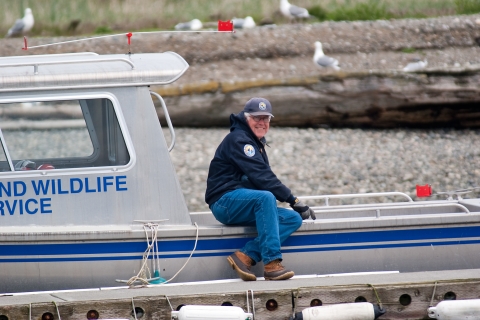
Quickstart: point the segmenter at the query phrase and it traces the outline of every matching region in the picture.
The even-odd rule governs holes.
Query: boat
[[[189,212],[169,152],[175,146],[175,132],[164,101],[160,95],[150,90],[150,86],[169,84],[181,77],[190,65],[175,52],[102,55],[86,53],[32,55],[0,58],[0,225],[0,293],[81,289],[170,282],[176,283],[238,278],[224,259],[256,235],[255,227],[221,225],[210,212]],[[315,201],[316,220],[305,220],[302,225],[282,246],[285,264],[299,275],[365,272],[411,272],[445,270],[474,269],[480,267],[480,199],[463,199],[466,189],[445,194],[445,199],[419,198],[415,201],[407,193],[395,192],[305,196],[300,198],[310,203]],[[162,105],[171,136],[164,134],[155,109],[155,102]],[[258,277],[263,277],[262,263],[252,268]],[[352,202],[331,204],[338,199]],[[355,205],[361,198],[370,200]]]

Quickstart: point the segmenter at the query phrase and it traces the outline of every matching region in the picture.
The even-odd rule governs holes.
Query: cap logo
[[[253,157],[255,154],[255,150],[253,146],[249,144],[246,144],[244,147],[244,153],[249,157]]]
[[[260,102],[259,105],[259,109],[263,111],[264,110],[266,109],[266,104],[264,102]]]

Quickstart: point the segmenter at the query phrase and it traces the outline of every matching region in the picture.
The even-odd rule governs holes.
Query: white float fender
[[[171,319],[185,320],[189,319],[202,320],[218,319],[229,320],[252,320],[254,316],[250,313],[245,313],[242,308],[234,306],[219,306],[197,305],[185,305],[178,311],[171,311]]]
[[[373,305],[372,303],[366,302],[361,302],[359,303],[348,303],[314,307],[307,308],[300,312],[295,314],[295,317],[291,317],[290,320],[373,320],[385,313],[385,310]]]
[[[469,320],[480,319],[480,299],[472,299],[470,300],[445,300],[438,303],[436,307],[432,307],[428,308],[428,317],[443,320]]]

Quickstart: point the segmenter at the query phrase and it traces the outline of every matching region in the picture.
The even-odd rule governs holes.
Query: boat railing
[[[36,75],[38,74],[39,66],[44,65],[48,65],[71,64],[93,63],[116,62],[121,62],[126,63],[131,66],[131,69],[134,70],[135,66],[132,61],[124,58],[104,58],[100,59],[96,59],[74,60],[69,60],[47,61],[28,62],[20,63],[16,63],[0,64],[0,67],[19,67],[30,66],[34,67],[34,74]]]
[[[463,195],[473,192],[480,189],[480,187],[473,187],[471,188],[463,189],[451,191],[443,192],[436,192],[435,196],[436,195],[445,195],[447,196],[447,200],[453,200],[454,195],[457,199],[458,200],[463,200]]]
[[[317,213],[321,213],[325,212],[332,213],[358,212],[375,212],[377,218],[381,217],[381,211],[392,210],[418,209],[429,208],[433,208],[448,207],[460,209],[464,213],[471,213],[465,206],[457,203],[439,203],[437,204],[414,204],[400,205],[378,206],[369,208],[364,207],[352,208],[344,208],[322,207],[310,207]]]
[[[470,213],[469,209],[455,201],[449,202],[442,201],[437,203],[414,203],[411,197],[404,193],[400,192],[383,192],[381,193],[369,193],[351,194],[329,195],[299,196],[298,199],[305,200],[325,200],[325,205],[321,206],[309,206],[317,213],[325,213],[323,212],[334,213],[360,212],[364,213],[375,212],[377,218],[382,216],[382,211],[431,208],[449,207],[459,209],[465,213]],[[408,202],[384,203],[375,203],[355,205],[341,205],[331,206],[329,203],[329,199],[350,199],[363,198],[384,197],[386,196],[399,196],[405,198]]]
[[[303,196],[297,198],[304,200],[325,200],[326,205],[318,206],[310,206],[317,214],[321,214],[321,218],[326,219],[330,214],[333,219],[376,218],[394,216],[398,217],[403,216],[410,216],[419,214],[433,216],[436,214],[456,214],[460,213],[465,214],[470,214],[470,210],[465,206],[453,200],[442,200],[423,202],[414,202],[411,197],[404,193],[398,192],[387,192],[383,193],[348,194],[338,195],[325,195]],[[343,205],[329,205],[327,200],[331,198],[336,199],[379,197],[384,196],[400,196],[407,200],[403,202],[357,204]],[[190,215],[196,221],[209,224],[217,222],[210,211],[204,211],[202,212],[191,212]]]
[[[389,197],[395,196],[399,196],[404,198],[408,200],[408,202],[413,202],[413,199],[408,195],[402,192],[383,192],[379,193],[367,193],[349,194],[327,195],[302,196],[297,197],[302,200],[312,200],[325,199],[325,206],[329,206],[329,199],[346,199],[363,198],[384,197],[391,196]]]
[[[169,116],[169,114],[165,103],[163,98],[157,93],[152,91],[150,91],[150,94],[154,96],[160,101],[169,129],[171,136],[171,143],[168,149],[169,152],[174,148],[176,136],[174,130],[173,125]]]
[[[88,56],[98,56],[100,55],[94,52],[79,52],[77,53],[68,53],[52,54],[48,54],[36,55],[33,57],[38,58],[49,57],[47,58],[56,57],[69,57],[73,56],[77,57]],[[33,58],[32,57],[32,55],[25,55],[21,56],[18,56],[12,57],[16,60],[20,60],[25,59],[25,60]],[[3,60],[10,60],[13,58],[11,57],[0,57],[0,61]]]

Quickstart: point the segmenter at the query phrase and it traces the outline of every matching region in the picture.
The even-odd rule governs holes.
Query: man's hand
[[[308,219],[310,216],[312,219],[313,220],[317,219],[313,210],[303,203],[297,198],[296,197],[295,202],[292,206],[291,204],[292,209],[300,214],[302,218],[302,220]]]

